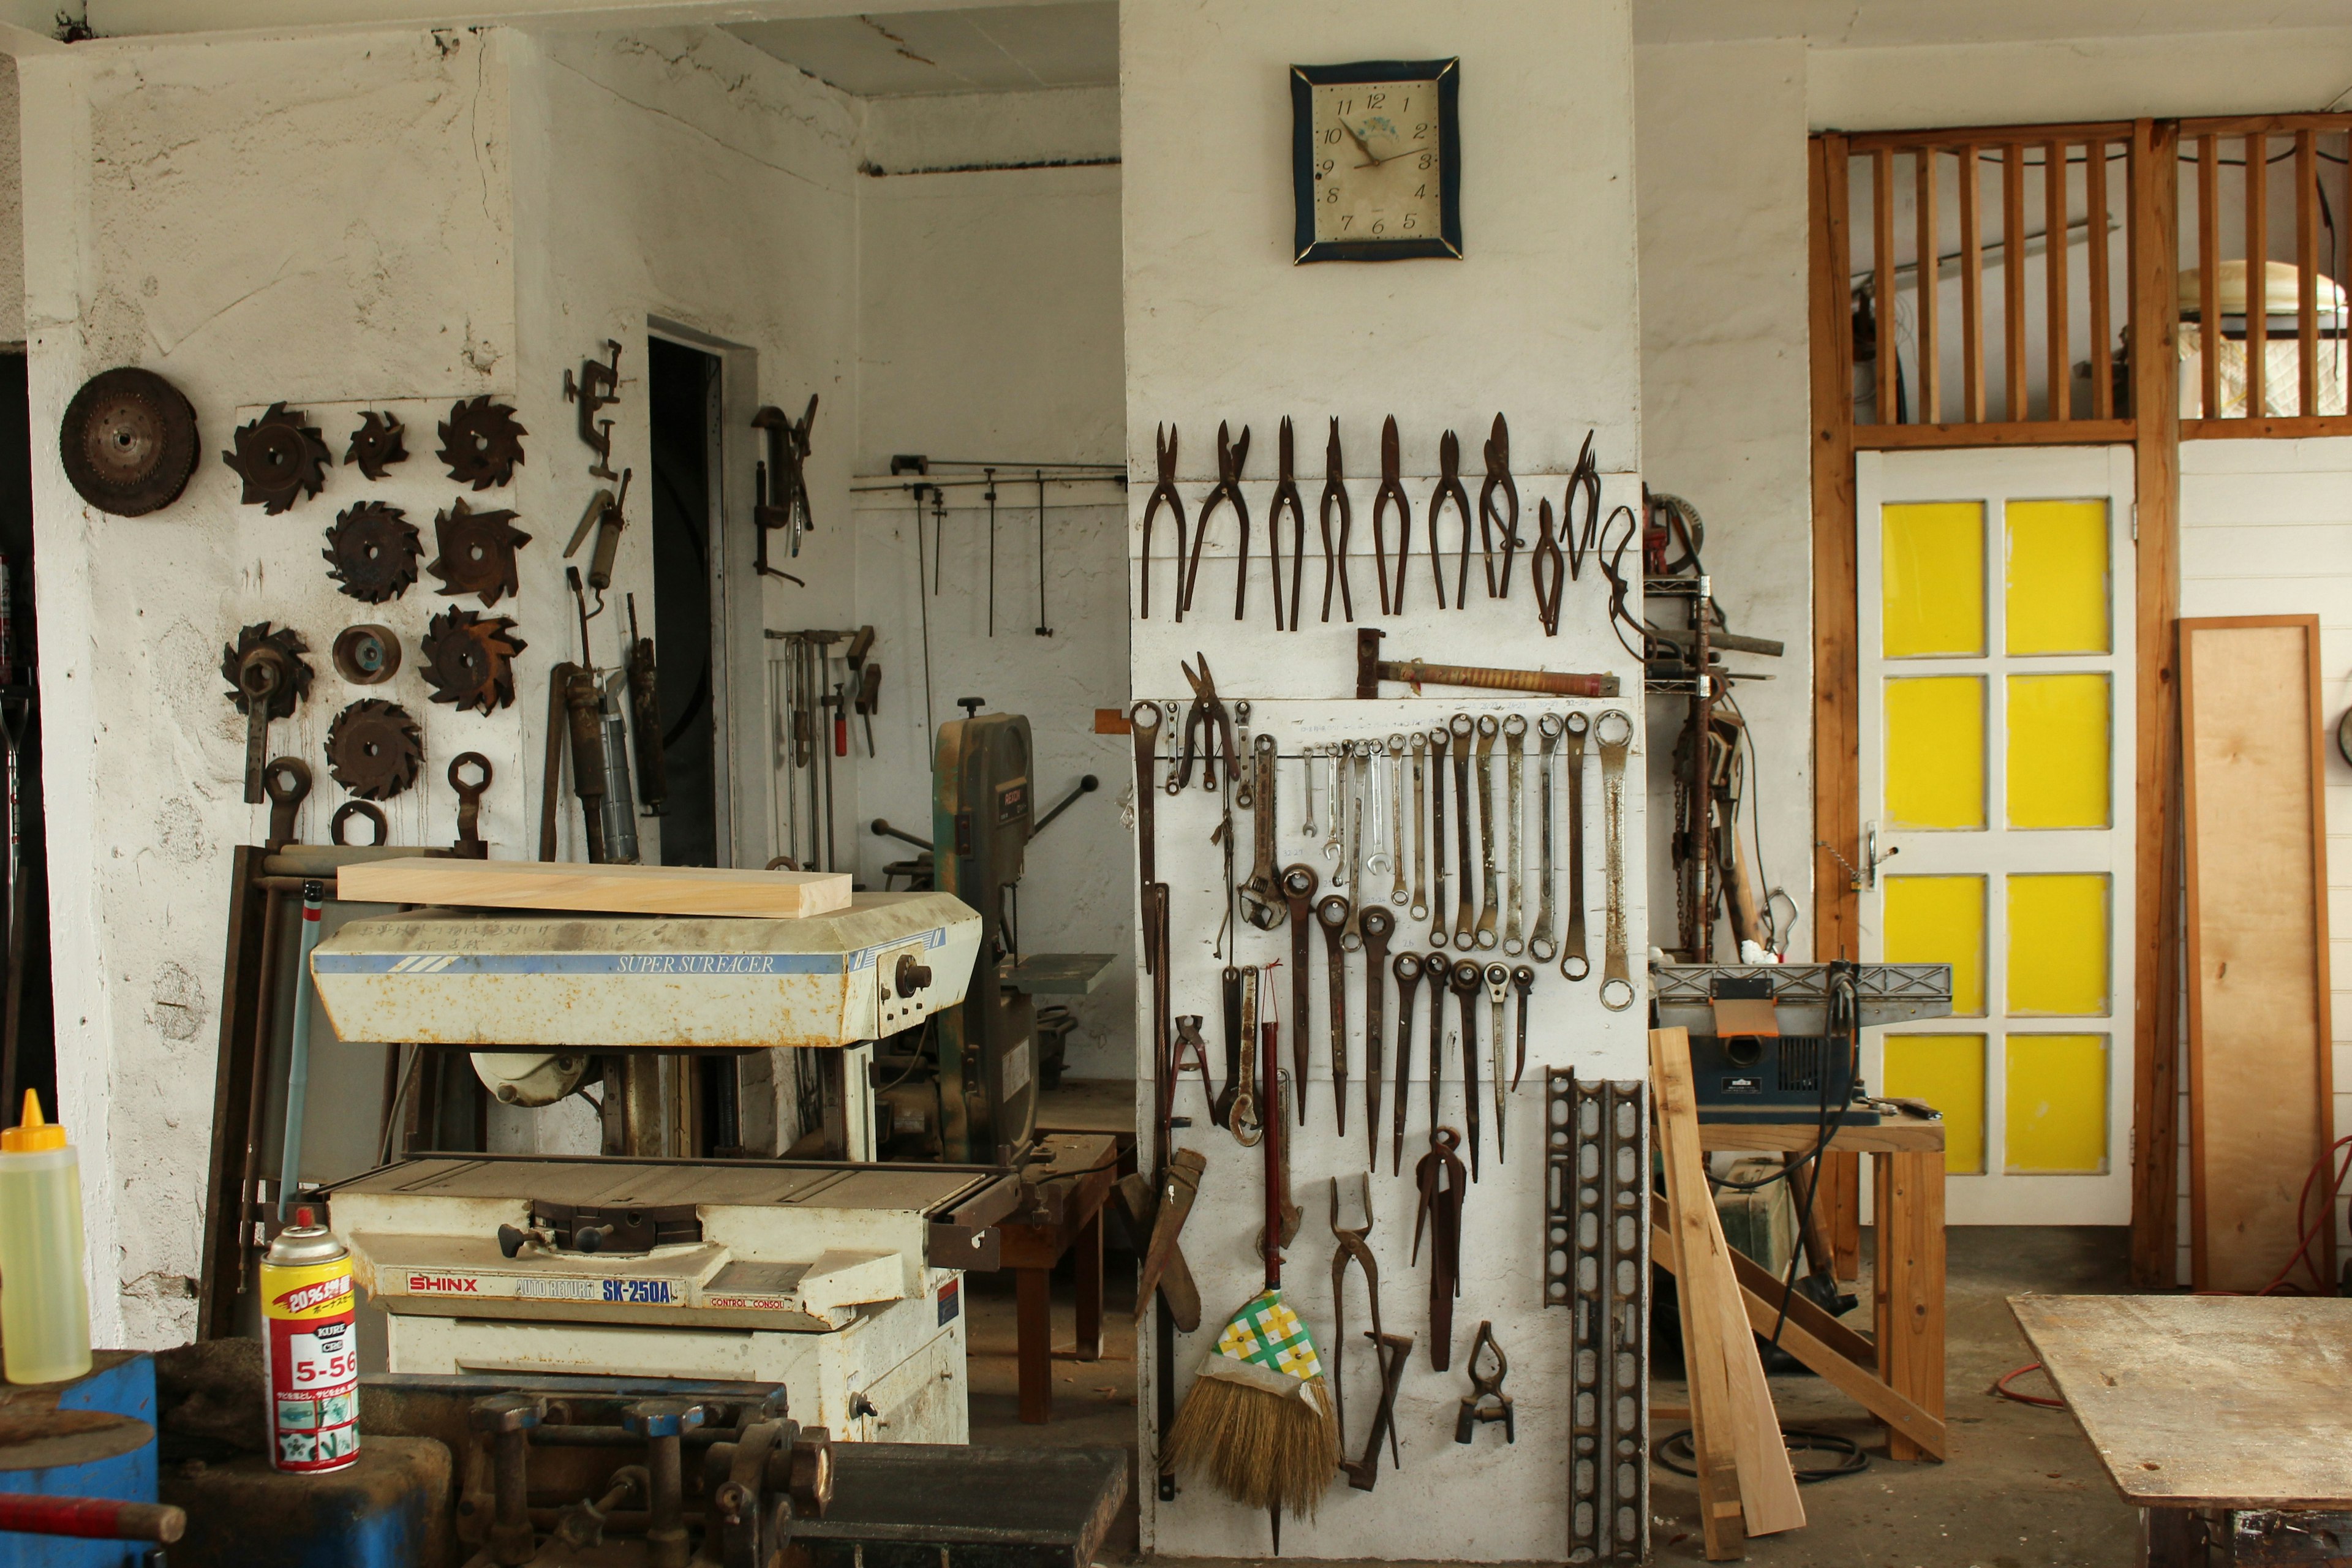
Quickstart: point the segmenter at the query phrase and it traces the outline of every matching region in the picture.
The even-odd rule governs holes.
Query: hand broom
[[[1164,1443],[1161,1470],[1200,1474],[1238,1503],[1269,1510],[1278,1553],[1280,1512],[1311,1520],[1339,1469],[1341,1455],[1336,1412],[1308,1330],[1281,1297],[1280,1161],[1285,1122],[1278,1102],[1262,1124],[1267,1215],[1262,1239],[1265,1287],[1230,1319],[1191,1388]],[[1276,1024],[1264,1025],[1261,1080],[1272,1093],[1277,1072]]]

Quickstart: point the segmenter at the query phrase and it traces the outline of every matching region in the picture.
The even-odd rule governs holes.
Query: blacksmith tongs
[[[1142,522],[1139,617],[1149,619],[1151,536],[1155,515],[1163,503],[1172,510],[1177,534],[1175,594],[1179,602],[1176,619],[1181,620],[1187,533],[1185,509],[1177,488],[1178,431],[1172,425],[1154,429],[1158,479],[1150,494]]]
[[[1479,498],[1480,531],[1489,597],[1508,597],[1514,554],[1520,542],[1517,531],[1519,513],[1519,500],[1510,469],[1509,436],[1504,415],[1497,414],[1484,448],[1486,473]],[[1495,569],[1492,525],[1500,522],[1504,531],[1503,566],[1498,584]],[[1507,513],[1496,502],[1498,492],[1508,503]]]
[[[1374,1222],[1369,1175],[1361,1175],[1364,1226],[1349,1230],[1340,1226],[1340,1178],[1332,1177],[1329,1196],[1329,1226],[1336,1243],[1331,1267],[1334,1312],[1331,1383],[1340,1429],[1345,1432],[1342,1357],[1347,1339],[1344,1324],[1344,1281],[1350,1261],[1360,1266],[1366,1279],[1374,1337],[1383,1333],[1377,1263],[1367,1239]],[[1391,1434],[1392,1460],[1396,1460],[1393,1430]],[[1376,1356],[1376,1371],[1381,1360]]]

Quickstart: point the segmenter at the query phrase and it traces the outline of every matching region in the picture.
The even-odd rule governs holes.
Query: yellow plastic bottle
[[[91,1367],[89,1303],[83,1270],[84,1241],[77,1157],[61,1126],[45,1123],[36,1091],[26,1091],[22,1125],[0,1131],[0,1365],[8,1384],[50,1384],[84,1375]]]

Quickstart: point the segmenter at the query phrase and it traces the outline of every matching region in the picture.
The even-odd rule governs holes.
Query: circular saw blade
[[[515,552],[532,537],[511,527],[514,511],[501,509],[475,512],[461,497],[435,519],[439,553],[427,568],[443,584],[437,591],[447,597],[477,593],[486,607],[520,592]]]
[[[70,483],[87,502],[114,515],[140,516],[166,507],[183,493],[198,460],[195,415],[186,398],[160,375],[142,368],[123,367],[102,372],[83,384],[69,403],[60,426],[60,457]]]
[[[372,410],[363,412],[360,426],[352,433],[343,460],[346,465],[358,465],[364,477],[373,481],[383,480],[389,467],[408,458],[404,443],[404,428],[396,417]]]
[[[455,403],[448,417],[437,426],[442,446],[436,454],[452,479],[479,490],[509,483],[515,467],[524,461],[521,439],[528,432],[514,419],[515,409],[484,395]]]
[[[221,673],[230,686],[229,698],[238,713],[247,712],[251,702],[243,679],[249,655],[265,648],[272,650],[289,679],[279,680],[267,698],[269,719],[289,718],[301,700],[307,696],[314,673],[312,666],[301,657],[310,650],[299,632],[290,626],[273,629],[269,621],[242,626],[234,644],[225,645]]]
[[[369,604],[379,604],[400,596],[417,578],[422,540],[417,527],[406,521],[402,508],[369,500],[346,509],[325,532],[327,546],[321,555],[331,564],[330,577],[340,584],[342,593]]]
[[[421,645],[424,657],[423,673],[433,692],[433,701],[452,703],[460,710],[471,710],[487,714],[511,704],[515,697],[511,659],[528,645],[512,635],[516,622],[506,616],[486,617],[472,610],[454,608],[432,618]]]
[[[253,422],[237,428],[233,435],[234,451],[222,454],[224,462],[241,476],[244,485],[241,500],[245,504],[261,504],[268,516],[284,512],[304,496],[317,496],[324,487],[326,468],[333,460],[318,427],[306,424],[303,414],[278,401]]]
[[[333,721],[325,746],[331,776],[348,792],[362,800],[382,801],[398,795],[415,784],[424,757],[421,731],[415,720],[398,705],[380,699],[362,699],[344,709]]]

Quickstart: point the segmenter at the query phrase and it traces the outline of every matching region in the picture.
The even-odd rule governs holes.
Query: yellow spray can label
[[[264,1261],[260,1268],[261,1302],[267,1325],[268,1399],[273,1425],[272,1463],[280,1471],[316,1472],[340,1469],[358,1460],[358,1364],[352,1280],[349,1256],[323,1261],[285,1264]]]

